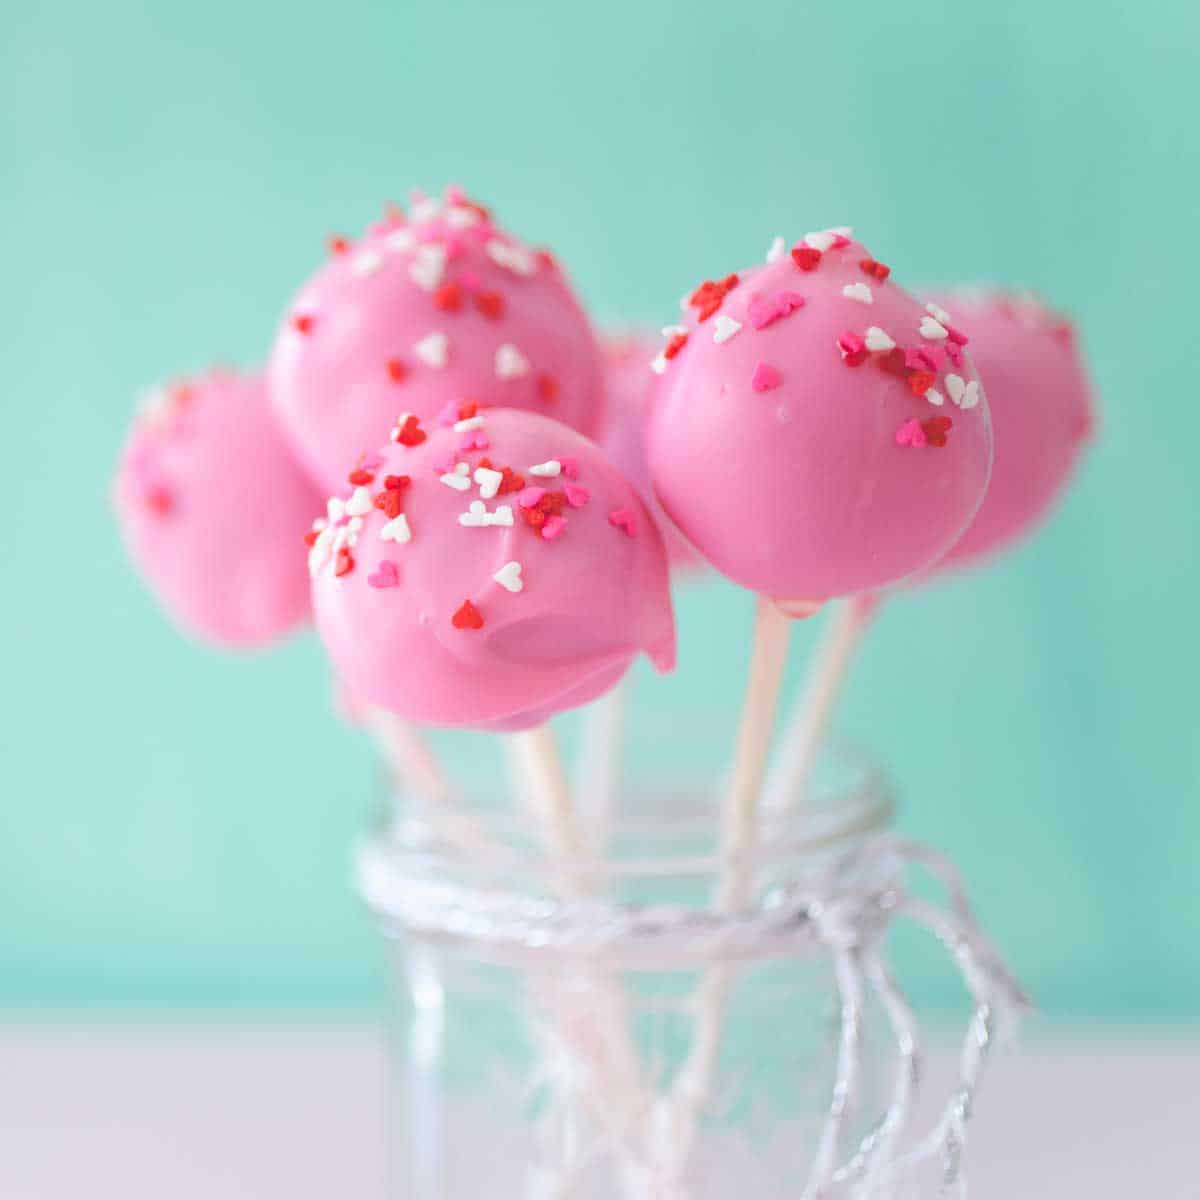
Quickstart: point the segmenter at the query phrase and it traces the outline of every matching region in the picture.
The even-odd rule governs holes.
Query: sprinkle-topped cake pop
[[[973,356],[986,383],[995,437],[995,458],[990,485],[982,506],[967,531],[937,567],[964,565],[1000,549],[1024,533],[1044,515],[1069,478],[1094,425],[1091,389],[1071,324],[1029,295],[964,290],[932,298],[961,318],[971,331]]]
[[[936,304],[924,305],[892,282],[889,271],[844,229],[810,234],[789,249],[777,238],[764,265],[703,283],[684,300],[684,320],[669,329],[652,369],[662,377],[649,423],[649,456],[656,495],[691,543],[723,573],[748,588],[784,602],[815,601],[877,588],[919,570],[944,555],[970,523],[986,492],[991,460],[991,431],[986,400],[965,348],[969,338]]]
[[[440,201],[418,196],[407,219],[397,209],[356,243],[334,238],[331,259],[311,277],[291,303],[278,334],[268,371],[272,401],[298,454],[325,488],[336,487],[353,456],[382,442],[398,413],[407,411],[428,424],[451,403],[526,409],[548,415],[590,435],[599,427],[603,389],[601,356],[594,335],[561,269],[547,252],[530,249],[496,226],[488,212],[451,187]]]
[[[114,501],[125,542],[138,570],[173,618],[190,632],[218,643],[247,648],[285,634],[306,619],[311,608],[301,540],[317,499],[316,491],[283,442],[275,426],[260,375],[220,369],[154,391],[135,422],[121,457],[114,485]]]
[[[464,405],[451,425],[428,425],[405,413],[396,424],[397,435],[384,450],[361,460],[310,535],[314,609],[319,630],[340,675],[358,697],[416,722],[503,730],[532,727],[553,713],[591,700],[613,685],[642,650],[660,671],[674,666],[674,632],[666,557],[661,536],[633,488],[592,442],[565,426],[535,413]]]
[[[635,487],[646,504],[662,532],[672,570],[677,573],[696,572],[702,567],[703,561],[665,512],[654,495],[646,453],[646,422],[657,379],[646,367],[657,351],[657,342],[649,333],[630,333],[606,337],[603,343],[606,373],[605,420],[599,443],[610,459]]]

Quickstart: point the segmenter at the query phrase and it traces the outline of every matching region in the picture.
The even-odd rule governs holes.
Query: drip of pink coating
[[[549,415],[590,435],[599,427],[603,388],[600,350],[587,319],[562,271],[548,254],[530,249],[497,227],[488,213],[451,188],[442,201],[418,200],[408,222],[397,211],[353,244],[347,243],[303,285],[284,313],[267,370],[273,406],[296,452],[322,487],[332,491],[362,447],[379,445],[400,411],[431,423],[448,402],[527,409]]]
[[[995,437],[995,458],[987,497],[965,534],[934,569],[938,570],[971,564],[1001,550],[1032,531],[1047,515],[1068,482],[1095,425],[1092,389],[1072,325],[1028,295],[964,290],[931,296],[932,301],[954,313],[970,331],[972,356],[986,384]]]
[[[450,425],[410,431],[411,446],[393,442],[369,460],[371,483],[342,490],[312,549],[312,590],[317,627],[342,682],[357,698],[419,723],[487,729],[526,729],[559,712],[594,699],[614,685],[641,651],[663,672],[674,665],[675,644],[666,555],[661,536],[632,487],[591,441],[556,421],[525,411],[494,409],[482,413],[489,450],[460,452],[459,435]],[[396,564],[396,586],[372,586],[384,561]],[[611,514],[625,510],[634,515],[634,533],[609,521]],[[352,535],[347,512],[362,510],[369,503]],[[544,536],[552,516],[564,522],[554,537]],[[383,496],[389,477],[399,499]],[[576,505],[565,496],[568,483],[575,491]]]
[[[673,355],[656,363],[661,379],[648,424],[648,454],[656,495],[687,538],[718,570],[742,586],[789,604],[869,591],[896,582],[937,560],[958,540],[980,506],[987,487],[992,450],[987,404],[965,347],[970,332],[943,326],[922,304],[891,281],[888,269],[841,231],[809,236],[776,261],[705,285],[690,296]],[[949,397],[951,375],[962,384],[961,406]],[[910,436],[914,420],[922,436]]]
[[[658,378],[648,367],[659,350],[659,339],[644,331],[610,335],[604,339],[606,373],[605,422],[598,441],[609,458],[636,488],[663,535],[672,571],[678,577],[693,576],[704,569],[704,560],[690,545],[654,496],[646,454],[646,420]]]
[[[318,494],[281,439],[268,406],[261,375],[220,370],[157,390],[135,420],[120,457],[113,488],[115,511],[127,549],[140,575],[177,625],[197,637],[231,647],[252,648],[288,633],[307,619],[311,606],[302,543]]]

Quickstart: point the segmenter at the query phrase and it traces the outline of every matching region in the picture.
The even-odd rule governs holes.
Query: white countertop
[[[377,1200],[383,1196],[381,1102],[384,1075],[380,1037],[369,1029],[258,1029],[227,1027],[77,1030],[54,1027],[0,1026],[0,1197],[4,1200],[77,1200],[84,1196],[153,1200]],[[974,1200],[1194,1200],[1200,1197],[1200,1036],[1054,1036],[1034,1035],[997,1064],[988,1079],[968,1158]]]

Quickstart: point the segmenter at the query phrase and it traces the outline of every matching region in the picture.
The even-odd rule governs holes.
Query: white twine
[[[470,940],[477,952],[516,961],[575,955],[605,972],[628,967],[671,967],[794,955],[806,944],[825,948],[833,958],[840,1016],[836,1077],[802,1200],[826,1200],[836,1195],[863,1199],[892,1196],[932,1161],[940,1164],[942,1197],[965,1196],[964,1157],[968,1127],[986,1066],[999,1038],[1029,1003],[972,915],[959,875],[947,860],[927,846],[889,836],[874,836],[849,852],[818,880],[779,888],[757,909],[729,915],[682,906],[624,906],[593,899],[551,900],[403,874],[383,845],[365,845],[358,859],[358,882],[366,901],[389,923],[437,939]],[[906,1145],[921,1076],[919,1026],[906,997],[882,960],[886,931],[903,919],[929,932],[951,956],[973,1001],[973,1010],[962,1046],[955,1088],[930,1131]],[[622,1160],[626,1194],[644,1200],[685,1199],[690,1121],[677,1118],[645,1122],[645,1112],[609,1114],[604,1140]],[[872,993],[886,1015],[895,1046],[895,1076],[886,1111],[873,1128],[847,1153],[846,1128],[858,1097],[863,1010]],[[905,876],[918,867],[940,882],[946,894],[944,907],[913,896]],[[575,1050],[560,1045],[559,1058],[568,1095],[580,1092]],[[629,1134],[642,1124],[651,1145],[628,1146]],[[569,1015],[561,1012],[556,1027],[569,1026]],[[696,1113],[698,1097],[689,1097],[689,1115]]]

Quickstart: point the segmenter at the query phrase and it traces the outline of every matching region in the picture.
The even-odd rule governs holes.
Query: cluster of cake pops
[[[440,771],[418,738],[420,727],[468,728],[503,735],[546,844],[561,863],[602,852],[558,763],[548,721],[566,710],[609,702],[639,654],[665,673],[676,662],[672,588],[701,573],[722,577],[759,597],[748,678],[722,810],[719,908],[737,911],[753,898],[752,859],[763,805],[798,804],[856,643],[882,597],[991,555],[1034,529],[1063,488],[1094,424],[1089,385],[1072,327],[1031,296],[976,290],[919,296],[900,287],[887,264],[841,227],[773,241],[765,262],[696,284],[659,338],[642,331],[597,336],[556,259],[505,232],[484,207],[452,187],[440,199],[417,194],[407,214],[393,207],[359,239],[331,238],[328,259],[288,303],[262,371],[214,370],[158,388],[138,415],[118,465],[115,508],[134,564],[173,620],[187,632],[226,646],[262,646],[313,620],[350,709],[379,731],[393,765],[411,786],[437,792]],[[841,602],[794,711],[772,737],[790,626],[833,600]],[[621,738],[610,713],[587,779],[612,781]],[[700,995],[701,1030],[718,1025],[728,979],[714,971]],[[685,1073],[699,1091],[710,1065],[701,1052]],[[567,870],[560,879],[565,894],[584,886]]]

